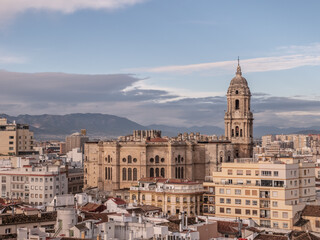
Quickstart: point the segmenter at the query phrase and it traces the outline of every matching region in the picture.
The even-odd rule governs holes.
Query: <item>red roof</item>
[[[153,138],[149,140],[146,141],[148,142],[168,142],[168,140],[163,138],[157,137],[158,138]]]
[[[82,211],[89,212],[101,212],[105,210],[106,208],[106,206],[101,204],[89,203],[88,203],[82,207],[81,208]]]
[[[107,200],[111,200],[118,205],[126,205],[127,204],[123,199],[119,198],[110,198]]]

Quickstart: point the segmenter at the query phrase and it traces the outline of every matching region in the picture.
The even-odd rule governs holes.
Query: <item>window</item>
[[[246,209],[245,212],[246,215],[250,215],[251,213],[252,212],[248,209]]]
[[[123,168],[122,171],[122,180],[125,181],[126,181],[126,168]]]
[[[255,170],[255,175],[258,176],[259,176],[259,170]]]
[[[241,189],[235,189],[235,194],[237,195],[241,195]]]
[[[161,168],[161,177],[163,177],[164,179],[165,175],[165,168]]]
[[[132,169],[130,168],[128,168],[128,181],[131,181],[132,179]]]
[[[279,226],[278,222],[273,222],[273,226],[274,228],[278,228]]]
[[[219,191],[220,194],[224,194],[224,188],[220,188]]]
[[[235,209],[235,214],[241,214],[241,209]]]
[[[273,191],[272,194],[273,197],[277,197],[278,196],[278,192],[277,191]]]
[[[137,159],[135,158],[133,158],[133,162],[136,163],[137,161]]]
[[[229,198],[227,198],[226,201],[227,204],[231,204],[231,199]]]
[[[220,198],[220,203],[224,203],[224,201],[225,203],[224,198]]]
[[[288,224],[287,223],[283,223],[283,228],[288,228]]]
[[[246,196],[250,196],[250,190],[245,190],[245,194]]]
[[[237,175],[243,175],[243,170],[237,170]]]
[[[150,168],[150,177],[154,177],[154,168]]]
[[[5,234],[10,234],[11,232],[11,228],[6,228],[5,230]]]
[[[179,203],[180,202],[180,198],[178,197],[176,197],[176,202]]]
[[[252,205],[256,206],[257,205],[257,201],[256,200],[252,200]]]
[[[231,194],[231,189],[226,189],[226,194]]]
[[[252,215],[257,215],[257,210],[252,210]]]
[[[159,177],[160,175],[159,168],[156,168],[156,177]]]
[[[278,218],[278,212],[277,211],[273,211],[273,217]]]
[[[220,213],[224,213],[224,208],[221,208],[220,206]]]
[[[316,220],[315,223],[316,228],[320,228],[320,221],[318,220]]]
[[[264,176],[272,176],[271,171],[261,171],[261,175]]]
[[[226,212],[227,214],[231,214],[231,208],[226,208]]]
[[[288,218],[288,212],[283,212],[282,214],[282,218]]]
[[[232,175],[233,174],[233,170],[232,169],[228,169],[228,175]]]
[[[128,163],[132,163],[132,159],[131,155],[128,155]]]
[[[273,201],[272,203],[273,207],[278,207],[278,202],[277,201]]]
[[[276,177],[279,176],[279,172],[278,171],[274,171],[273,173],[275,177],[276,175]]]
[[[157,154],[155,157],[155,163],[159,163],[159,156]]]
[[[137,181],[137,168],[134,168],[133,171],[133,181]]]
[[[235,199],[235,204],[236,204],[240,205],[241,203],[241,199]]]
[[[237,98],[235,101],[235,108],[237,111],[240,107],[239,108],[240,103],[239,105],[239,100]]]
[[[245,204],[246,202],[246,205],[250,205],[251,203],[251,201],[250,200],[246,200]]]
[[[246,175],[250,176],[251,174],[251,170],[246,170]]]

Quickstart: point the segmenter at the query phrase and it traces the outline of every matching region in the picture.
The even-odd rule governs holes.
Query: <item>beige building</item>
[[[180,134],[175,138],[161,138],[161,132],[153,130],[141,131],[134,131],[134,135],[127,137],[121,137],[116,141],[104,141],[85,144],[84,155],[84,168],[85,172],[84,183],[84,188],[97,187],[101,190],[109,191],[113,190],[130,188],[133,183],[136,184],[138,179],[148,177],[158,177],[182,179],[186,178],[192,181],[204,181],[205,176],[210,176],[215,171],[219,170],[222,162],[233,162],[235,157],[252,157],[253,134],[252,130],[253,118],[250,108],[251,93],[246,80],[242,75],[240,66],[238,64],[236,75],[231,81],[227,94],[228,104],[228,110],[225,115],[225,131],[226,137],[207,136],[203,136],[198,133],[184,134]]]
[[[278,158],[274,159],[263,159],[255,161],[252,159],[238,159],[233,163],[222,163],[222,171],[213,173],[212,177],[207,178],[204,184],[207,192],[204,196],[204,214],[222,217],[232,217],[253,218],[260,226],[268,227],[290,229],[293,227],[293,219],[297,212],[302,210],[307,202],[313,202],[316,200],[315,185],[315,164],[312,162],[306,162],[298,158]]]
[[[82,128],[81,133],[73,133],[73,134],[66,137],[65,148],[66,149],[63,149],[66,153],[70,151],[75,148],[80,148],[82,152],[83,151],[83,147],[85,143],[89,141],[89,139],[86,135],[86,130]],[[60,146],[61,148],[61,145]]]
[[[161,207],[163,213],[170,215],[180,214],[178,213],[184,212],[188,215],[201,215],[202,195],[204,191],[202,183],[179,179],[155,178],[144,178],[139,180],[138,186],[132,186],[130,189],[130,202],[139,204],[144,205],[151,205]]]
[[[24,124],[18,124],[14,122],[9,124],[6,118],[0,118],[0,155],[24,155],[29,154],[34,152],[33,145],[34,145],[33,132],[29,131],[29,126]]]

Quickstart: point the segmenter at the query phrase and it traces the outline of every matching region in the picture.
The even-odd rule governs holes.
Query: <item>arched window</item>
[[[122,180],[125,181],[126,181],[126,168],[123,168],[122,171]]]
[[[109,168],[105,167],[105,178],[107,181],[108,177],[108,169]]]
[[[128,155],[128,163],[132,163],[132,159],[131,155]]]
[[[175,177],[177,180],[178,176],[178,170],[176,166],[175,171]]]
[[[240,136],[239,135],[239,127],[237,125],[235,129],[236,133],[236,137]]]
[[[228,156],[228,162],[231,162],[231,158],[232,157]]]
[[[180,167],[178,167],[178,174],[177,178],[180,179]]]
[[[150,177],[154,177],[154,168],[150,168]]]
[[[235,92],[237,95],[239,93],[237,89]]]
[[[142,200],[145,200],[145,195],[142,195]]]
[[[159,156],[157,154],[155,157],[155,163],[159,163]]]
[[[165,160],[164,158],[161,158],[161,159],[162,164]]]
[[[180,163],[181,157],[182,156],[178,155],[178,163]]]
[[[128,168],[128,181],[131,181],[132,179],[132,169],[130,168]]]
[[[112,179],[111,178],[111,168],[109,166],[108,171],[108,180]]]
[[[181,158],[181,162],[183,162],[184,158],[182,156]]]
[[[221,155],[220,157],[220,163],[224,162],[223,161],[223,157]]]
[[[132,200],[136,200],[136,195],[134,193],[132,196]]]
[[[181,167],[181,179],[185,178],[184,177],[184,169],[185,168]]]
[[[240,137],[242,137],[242,129],[240,129]]]
[[[165,177],[165,169],[163,168],[161,168],[161,177]]]
[[[123,158],[122,161],[125,162],[126,162],[126,158]]]
[[[110,168],[110,180],[112,180],[112,168]]]
[[[108,156],[108,163],[112,162],[111,161],[111,158],[109,154]]]
[[[239,104],[240,106],[239,101],[237,98],[235,101],[235,108],[236,110],[240,108]]]
[[[150,158],[150,162],[153,163],[154,162],[154,158]]]
[[[133,181],[137,181],[137,168],[134,168],[133,171]]]
[[[232,129],[232,137],[234,137],[234,129]]]
[[[160,176],[159,169],[160,168],[156,168],[156,177],[159,177]]]

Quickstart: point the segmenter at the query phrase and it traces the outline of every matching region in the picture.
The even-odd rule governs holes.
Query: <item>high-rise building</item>
[[[267,160],[238,159],[233,163],[222,163],[222,171],[213,173],[212,177],[207,178],[204,186],[207,192],[204,196],[204,213],[208,215],[212,215],[220,217],[234,217],[250,218],[257,222],[260,226],[278,228],[291,229],[294,223],[293,220],[297,212],[302,210],[307,203],[316,201],[315,182],[315,165],[313,162],[305,161],[301,158],[294,158],[271,158]]]
[[[83,151],[84,143],[88,142],[89,140],[89,139],[86,135],[85,136],[86,132],[83,128],[81,131],[81,133],[73,133],[73,134],[66,137],[66,142],[65,151],[68,152],[75,148],[80,148],[82,152]]]
[[[24,155],[31,154],[35,152],[33,148],[34,144],[33,132],[29,131],[29,125],[23,124],[18,124],[14,122],[9,124],[6,118],[0,118],[0,155]]]

